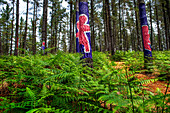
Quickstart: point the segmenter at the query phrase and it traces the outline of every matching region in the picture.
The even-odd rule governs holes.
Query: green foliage
[[[115,64],[114,61],[110,61],[109,56],[103,53],[99,52],[93,52],[93,64],[94,68],[84,67],[82,65],[79,54],[70,54],[59,52],[55,55],[49,54],[46,56],[37,55],[33,56],[27,56],[23,57],[19,56],[1,56],[0,59],[0,88],[4,87],[4,82],[9,84],[5,87],[8,92],[6,96],[0,97],[0,110],[7,112],[13,111],[21,113],[67,113],[76,112],[80,113],[91,112],[101,112],[105,113],[122,112],[157,112],[153,107],[158,108],[159,112],[163,106],[165,112],[168,112],[168,106],[167,104],[169,100],[166,98],[170,95],[164,95],[159,92],[158,95],[154,95],[151,92],[143,90],[144,88],[141,84],[146,84],[158,80],[158,79],[143,80],[139,80],[135,78],[135,74],[142,71],[138,70],[143,68],[142,53],[129,52],[123,53],[118,51],[115,56],[125,62],[125,68],[121,69],[114,69]],[[169,67],[168,63],[169,59],[169,52],[161,52],[163,58],[155,52],[155,56],[154,61],[155,66],[161,73],[164,72],[169,74]],[[162,65],[165,68],[161,68]]]

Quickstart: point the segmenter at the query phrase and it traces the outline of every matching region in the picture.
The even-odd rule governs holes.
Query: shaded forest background
[[[62,5],[63,0],[57,1],[59,0],[23,0],[27,4],[25,8],[24,17],[20,15],[19,3],[21,0],[12,0],[8,1],[4,0],[0,0],[0,51],[0,55],[18,55],[32,53],[30,54],[42,53],[41,49],[42,43],[44,40],[46,51],[51,53],[55,53],[59,50],[66,52],[76,52],[76,46],[75,42],[76,38],[76,0],[65,0],[68,4],[68,12]],[[91,33],[91,42],[93,51],[100,51],[104,52],[107,51],[113,55],[117,49],[118,50],[129,51],[127,50],[142,51],[143,46],[142,43],[141,30],[139,18],[139,8],[138,10],[139,0],[88,0],[89,6],[90,21]],[[169,50],[170,46],[170,11],[169,7],[170,5],[169,0],[145,0],[147,17],[149,26],[150,37],[152,49],[158,51]],[[39,14],[42,12],[43,10],[43,14]]]

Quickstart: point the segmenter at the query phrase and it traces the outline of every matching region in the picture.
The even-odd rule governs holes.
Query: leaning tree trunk
[[[148,68],[148,65],[152,63],[152,56],[151,47],[150,38],[148,26],[146,12],[144,0],[139,0],[139,8],[140,18],[141,26],[143,41],[144,58],[144,62],[145,60],[144,64],[145,68]]]
[[[15,39],[15,50],[14,55],[17,56],[18,56],[18,34],[19,20],[19,0],[17,0],[16,13],[16,26]]]
[[[48,4],[48,0],[44,0],[43,3],[43,20],[42,33],[42,41],[44,45],[44,49],[47,49],[47,10]],[[47,52],[44,52],[44,54],[47,54]]]
[[[80,58],[83,59],[85,59],[86,62],[89,67],[92,67],[92,50],[91,45],[90,32],[89,17],[88,3],[87,1],[89,0],[80,0],[79,7],[79,23],[78,21],[79,29],[79,38],[80,50],[83,55],[84,56]]]

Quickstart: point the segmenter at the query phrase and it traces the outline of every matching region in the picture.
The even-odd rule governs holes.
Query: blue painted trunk
[[[78,52],[80,52],[79,45],[79,32],[77,24],[78,24],[79,20],[79,11],[76,11],[76,52],[80,53]]]
[[[89,20],[89,16],[88,3],[86,2],[80,2],[79,5],[79,23],[78,21],[77,25],[79,36],[80,51],[84,56],[80,59],[88,58],[92,58],[92,53],[91,42],[90,29]]]
[[[150,38],[148,26],[146,13],[145,4],[144,3],[140,3],[139,6],[140,19],[141,25],[142,39],[143,43],[144,57],[149,59],[149,56],[151,59],[152,55],[151,47]]]

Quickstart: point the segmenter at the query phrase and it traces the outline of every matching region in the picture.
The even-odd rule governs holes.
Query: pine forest
[[[170,31],[170,0],[0,0],[0,113],[170,113]]]

